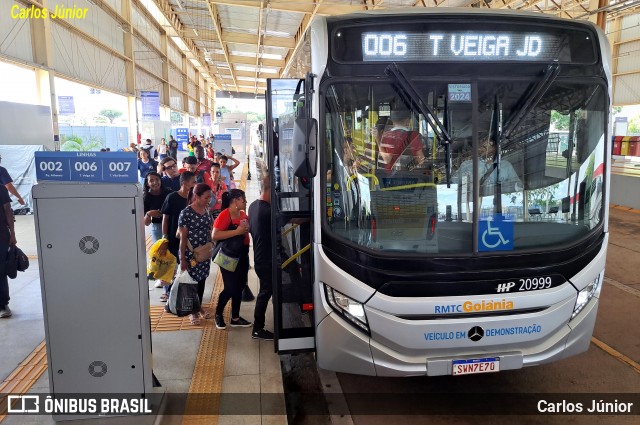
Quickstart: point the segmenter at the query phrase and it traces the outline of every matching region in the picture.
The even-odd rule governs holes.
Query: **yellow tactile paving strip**
[[[204,326],[202,337],[191,382],[182,425],[215,425],[218,421],[218,416],[188,414],[192,412],[203,411],[219,411],[219,395],[222,390],[223,375],[227,344],[227,330],[217,330],[213,320],[207,320]],[[217,274],[212,299],[217,299],[223,287],[221,273]],[[228,303],[224,313],[225,320],[228,324],[230,317],[230,307]],[[197,396],[201,394],[207,395],[201,399]]]
[[[0,385],[0,394],[5,394],[0,400],[0,422],[6,417],[7,413],[6,407],[7,403],[5,402],[6,394],[25,394],[35,383],[39,378],[47,369],[47,359],[45,342],[43,340],[32,352]]]
[[[188,316],[180,317],[176,316],[171,313],[165,311],[164,305],[160,306],[151,306],[150,311],[151,328],[152,332],[187,330],[202,329],[205,322],[204,318],[200,320],[200,325],[193,325],[191,324]],[[212,304],[204,304],[202,308],[211,309]]]
[[[189,390],[189,396],[187,400],[186,409],[182,425],[214,425],[218,423],[218,415],[197,415],[188,413],[200,410],[213,411],[219,411],[219,395],[222,391],[223,375],[227,344],[227,330],[217,330],[213,321],[206,321],[204,328],[200,346],[196,359],[196,363]],[[223,288],[222,275],[218,273],[213,290],[212,299],[216,301]],[[248,163],[245,163],[241,177],[239,188],[245,191],[248,172]],[[226,322],[230,321],[230,304],[225,307],[224,317]],[[199,399],[198,394],[214,395]]]

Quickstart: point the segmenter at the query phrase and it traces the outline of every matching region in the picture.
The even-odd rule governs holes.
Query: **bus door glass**
[[[296,129],[296,120],[304,117],[305,105],[304,80],[292,79],[268,79],[267,84],[266,102],[267,110],[267,162],[271,179],[272,231],[272,276],[274,284],[273,296],[275,347],[277,352],[282,353],[313,350],[315,346],[313,315],[312,231],[311,212],[311,179],[299,175],[301,157],[298,152],[304,152],[304,139]]]

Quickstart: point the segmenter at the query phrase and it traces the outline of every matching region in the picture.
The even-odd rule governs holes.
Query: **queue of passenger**
[[[240,164],[237,160],[218,154],[218,161],[204,157],[210,150],[201,146],[195,146],[194,155],[184,157],[181,169],[172,154],[172,137],[165,155],[157,165],[156,170],[139,166],[141,177],[144,168],[144,224],[151,227],[152,241],[160,243],[176,259],[177,267],[173,276],[185,276],[181,272],[188,272],[189,284],[196,285],[198,299],[189,315],[190,322],[196,326],[203,320],[214,318],[217,329],[226,329],[227,325],[222,317],[222,313],[228,301],[232,301],[231,327],[249,327],[253,324],[239,315],[241,302],[255,299],[248,286],[250,227],[245,194],[242,190],[229,187],[233,182],[232,170]],[[216,260],[222,256],[236,260],[234,267],[220,266],[224,288],[216,303],[215,312],[210,312],[201,307],[206,280],[210,272],[211,255],[203,261],[196,253],[211,245],[216,241],[216,254],[213,258],[218,265],[223,264]],[[271,293],[264,291],[261,283],[261,301],[256,307],[256,320],[252,334],[253,339],[273,339],[273,333],[264,329],[264,311]],[[154,286],[165,289],[160,300],[165,302],[171,298],[172,281],[157,279]],[[141,153],[141,160],[145,166],[150,162],[150,153]],[[256,224],[254,239],[259,237],[260,232],[269,230]],[[257,267],[265,281],[265,264]],[[164,148],[160,147],[157,155],[164,155]],[[232,165],[226,165],[231,159]]]

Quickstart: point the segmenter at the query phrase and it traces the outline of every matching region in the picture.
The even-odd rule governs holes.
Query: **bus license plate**
[[[499,372],[499,358],[482,358],[480,359],[453,360],[453,375],[460,375]]]

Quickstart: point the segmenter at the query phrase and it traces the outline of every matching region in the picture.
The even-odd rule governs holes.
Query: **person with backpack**
[[[151,139],[145,139],[145,144],[141,146],[141,150],[146,150],[148,153],[150,158],[155,160],[157,157],[157,152],[155,148]]]

